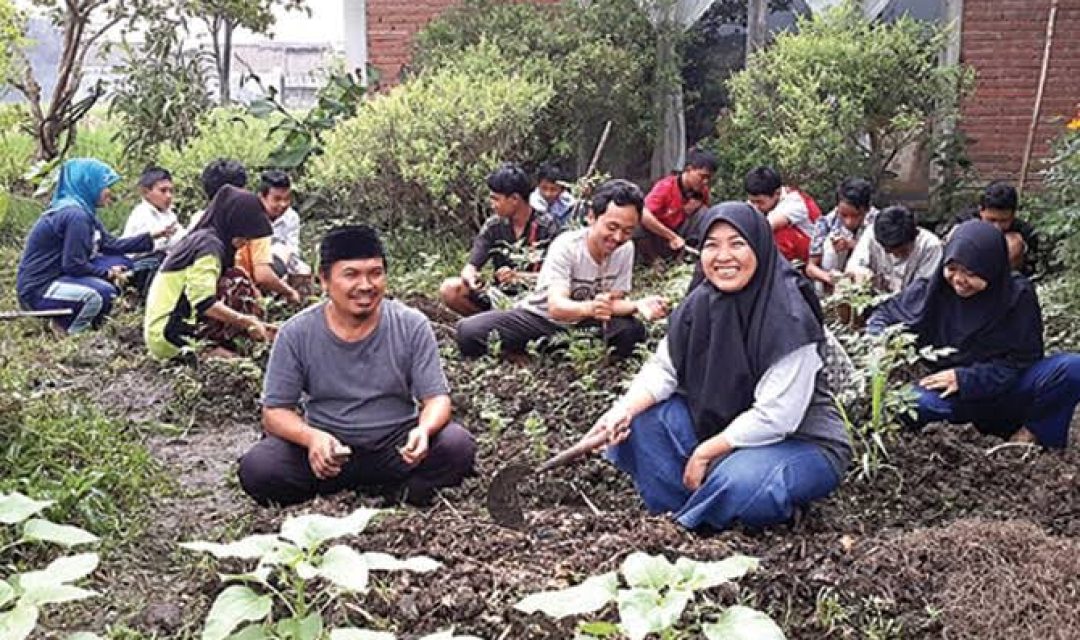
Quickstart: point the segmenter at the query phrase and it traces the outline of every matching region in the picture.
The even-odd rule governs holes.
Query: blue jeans
[[[947,422],[956,424],[973,423],[981,432],[1008,437],[1024,426],[1033,433],[1041,445],[1052,448],[1067,447],[1069,430],[1074,411],[1080,399],[1080,354],[1058,354],[1040,360],[1024,371],[1010,390],[990,400],[966,402],[953,397],[941,398],[939,393],[917,386],[917,427],[932,422]]]
[[[119,292],[115,286],[106,280],[91,276],[62,276],[50,284],[39,298],[28,306],[33,310],[71,309],[72,314],[58,317],[54,320],[71,335],[79,333],[99,324],[110,312],[113,301]],[[96,266],[106,268],[126,262],[130,265],[130,260],[123,256],[99,256],[90,262]]]
[[[631,475],[637,489],[649,511],[653,513],[671,512],[682,526],[693,529],[706,525],[719,530],[728,528],[737,520],[752,528],[761,528],[789,521],[798,507],[828,495],[838,487],[842,477],[833,469],[820,446],[812,442],[791,438],[769,445],[738,449],[711,466],[702,485],[693,493],[683,485],[683,471],[698,441],[687,403],[682,396],[676,395],[640,414],[632,421],[630,437],[620,445],[609,448],[606,456],[620,469]]]

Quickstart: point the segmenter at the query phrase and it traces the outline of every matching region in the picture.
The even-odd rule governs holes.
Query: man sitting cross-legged
[[[646,320],[660,319],[667,314],[667,302],[657,295],[635,301],[625,298],[631,287],[634,247],[629,241],[641,218],[643,206],[643,194],[637,186],[625,180],[612,180],[602,184],[591,199],[588,228],[561,234],[552,244],[538,278],[536,290],[513,310],[486,312],[461,320],[457,327],[459,348],[465,357],[477,357],[487,352],[489,333],[499,334],[503,351],[512,354],[524,353],[529,341],[552,335],[576,326],[602,328],[604,338],[619,357],[627,357],[646,336],[645,326],[633,316],[639,314]]]
[[[384,300],[387,277],[384,249],[376,232],[368,226],[343,226],[329,232],[321,242],[319,277],[329,300],[305,310],[281,326],[271,355],[264,382],[262,417],[266,436],[240,459],[239,478],[243,489],[261,504],[292,504],[364,485],[402,487],[409,503],[422,504],[431,499],[434,488],[457,485],[473,468],[476,445],[470,433],[451,419],[451,401],[434,334],[425,316],[395,300]]]

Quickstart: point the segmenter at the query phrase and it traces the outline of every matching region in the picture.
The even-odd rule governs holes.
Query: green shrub
[[[613,121],[613,132],[605,150],[603,168],[613,173],[625,173],[626,169],[648,157],[653,103],[648,98],[655,66],[655,38],[649,22],[634,0],[598,0],[587,3],[568,2],[544,5],[488,0],[466,0],[463,5],[435,20],[417,35],[413,66],[417,72],[433,71],[458,58],[463,51],[485,40],[497,47],[512,68],[531,67],[535,75],[551,80],[558,95],[532,122],[538,145],[532,160],[563,160],[567,169],[584,170],[606,121]]]
[[[16,106],[2,105],[0,109],[0,191],[10,191],[20,183],[23,175],[30,167],[35,149],[34,141],[21,127],[25,117],[25,112]]]
[[[165,145],[159,149],[157,162],[172,172],[176,189],[176,203],[173,207],[180,213],[182,222],[205,206],[205,199],[199,178],[205,165],[214,159],[224,157],[239,160],[249,169],[249,182],[257,178],[256,171],[266,166],[269,154],[278,145],[269,135],[270,123],[251,116],[238,109],[219,108],[210,112],[200,119],[198,133],[179,151]]]
[[[345,121],[326,136],[325,153],[311,160],[305,186],[320,191],[320,201],[336,218],[360,211],[366,221],[387,225],[418,224],[428,227],[473,226],[479,218],[486,192],[484,178],[502,161],[522,161],[534,156],[535,144],[533,122],[557,95],[551,81],[533,72],[533,67],[512,65],[496,46],[486,43],[470,48],[442,67],[421,74],[384,95],[363,103],[355,117]]]
[[[779,168],[787,180],[825,198],[846,175],[862,175],[879,185],[889,174],[889,166],[902,149],[931,135],[933,122],[946,122],[955,117],[960,98],[970,85],[970,72],[960,67],[939,65],[938,56],[948,37],[948,28],[930,25],[904,17],[892,23],[870,22],[854,1],[799,22],[798,33],[781,33],[772,45],[753,56],[747,68],[728,80],[733,106],[730,114],[719,121],[716,148],[724,165],[719,173],[725,190],[738,195],[746,170],[763,163]]]

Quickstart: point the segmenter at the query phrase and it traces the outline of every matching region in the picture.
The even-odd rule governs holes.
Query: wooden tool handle
[[[590,453],[607,442],[607,433],[603,431],[588,434],[572,446],[554,456],[537,468],[537,473],[546,471],[572,462]]]

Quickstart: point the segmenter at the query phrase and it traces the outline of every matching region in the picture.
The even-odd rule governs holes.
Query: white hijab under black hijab
[[[994,226],[981,220],[972,220],[957,226],[947,242],[939,269],[932,277],[917,281],[883,304],[888,306],[889,315],[917,335],[919,346],[952,347],[956,352],[931,364],[936,370],[999,360],[1016,367],[1026,367],[1043,357],[1041,314],[1033,287],[1026,277],[1011,272],[1005,236]],[[943,267],[953,261],[985,280],[988,285],[986,289],[968,298],[960,297],[944,278]]]
[[[696,286],[671,317],[667,341],[670,355],[676,370],[679,388],[687,400],[698,436],[703,440],[724,430],[731,421],[753,405],[755,387],[767,370],[785,356],[808,344],[822,345],[825,339],[820,306],[811,284],[778,253],[768,219],[744,202],[725,202],[706,211],[700,227],[703,240],[717,223],[726,222],[736,229],[749,244],[757,259],[757,269],[745,288],[735,293],[723,293],[707,280]]]

